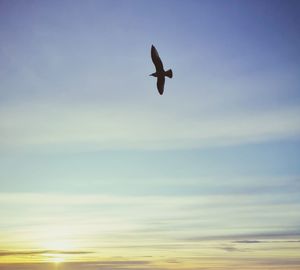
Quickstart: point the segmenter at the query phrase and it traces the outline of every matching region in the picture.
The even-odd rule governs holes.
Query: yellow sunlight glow
[[[60,257],[52,257],[54,258],[50,258],[49,261],[55,263],[55,264],[59,264],[63,262],[64,262],[64,258]]]

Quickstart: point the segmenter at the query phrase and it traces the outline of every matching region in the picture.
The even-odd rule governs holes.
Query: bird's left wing
[[[153,62],[155,66],[157,71],[162,71],[163,69],[163,64],[155,47],[152,44],[151,51],[151,57]]]

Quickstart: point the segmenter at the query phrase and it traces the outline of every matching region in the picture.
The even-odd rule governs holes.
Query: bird
[[[156,72],[149,75],[157,78],[157,88],[160,95],[163,95],[164,90],[165,78],[166,77],[172,78],[173,77],[173,73],[171,69],[170,69],[166,71],[164,69],[163,64],[158,53],[158,52],[154,46],[155,45],[152,45],[151,50],[151,57],[156,69]]]

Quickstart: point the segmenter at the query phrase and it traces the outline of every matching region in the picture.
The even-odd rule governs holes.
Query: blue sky
[[[180,269],[227,269],[233,267],[248,269],[275,269],[285,263],[293,270],[300,266],[299,250],[300,200],[299,192],[300,160],[300,71],[300,22],[298,1],[20,1],[0,1],[0,187],[0,215],[6,217],[1,221],[0,262],[12,263],[16,262],[97,261],[100,265],[89,266],[105,269],[105,262],[111,261],[110,269],[117,269],[123,263],[123,268],[130,269],[136,267],[132,260],[152,257],[141,263],[141,269],[174,269],[174,260]],[[149,53],[152,43],[157,47],[166,68],[173,68],[174,79],[167,79],[163,96],[158,95],[154,78],[148,76],[155,70]],[[121,262],[114,263],[115,256],[123,256]],[[200,256],[203,262],[195,260]]]

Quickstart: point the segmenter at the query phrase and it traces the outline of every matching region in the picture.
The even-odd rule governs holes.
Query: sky
[[[300,36],[300,1],[257,0],[141,1],[134,0],[42,1],[0,0],[0,259],[0,270],[177,270],[266,270],[295,270],[300,268]],[[155,71],[150,54],[151,44],[157,48],[166,69],[172,68],[174,77],[166,80],[164,96],[157,93],[155,78],[148,76]]]

